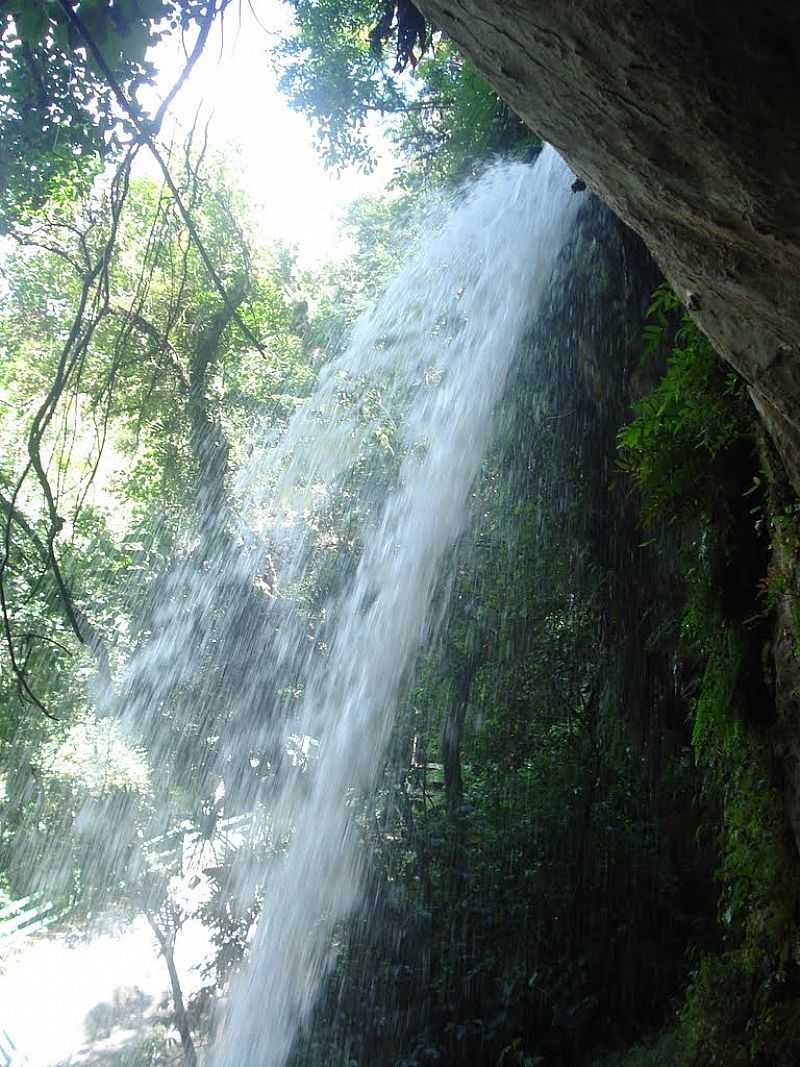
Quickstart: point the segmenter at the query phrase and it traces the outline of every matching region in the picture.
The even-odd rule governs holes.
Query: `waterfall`
[[[284,856],[272,864],[246,969],[233,981],[227,1014],[211,1057],[213,1067],[281,1067],[332,961],[332,928],[359,904],[364,860],[347,795],[368,788],[378,771],[392,727],[394,706],[421,645],[429,639],[442,612],[441,587],[448,553],[469,521],[471,490],[488,446],[513,358],[544,296],[575,209],[568,170],[549,148],[533,167],[503,164],[492,168],[454,204],[418,253],[406,262],[378,305],[357,323],[348,351],[325,367],[315,394],[296,415],[279,445],[258,448],[238,487],[248,519],[242,550],[193,583],[190,604],[157,652],[150,648],[149,673],[156,655],[172,679],[191,668],[170,666],[175,656],[188,655],[187,626],[195,625],[225,589],[255,580],[256,564],[269,546],[278,589],[297,585],[310,552],[307,517],[352,479],[378,429],[366,409],[379,393],[379,420],[393,427],[386,444],[385,499],[361,499],[357,566],[325,607],[324,640],[311,640],[303,627],[275,615],[261,632],[270,634],[268,658],[249,632],[248,646],[257,663],[238,699],[253,708],[248,735],[234,730],[223,746],[227,761],[236,743],[262,748],[280,726],[257,714],[272,672],[283,677],[288,663],[303,678],[292,714],[292,732],[317,752],[298,789],[296,774],[267,801],[274,835],[291,839]],[[155,702],[151,683],[146,702]]]

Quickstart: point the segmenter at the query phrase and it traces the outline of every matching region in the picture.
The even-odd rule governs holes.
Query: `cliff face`
[[[674,287],[721,354],[745,377],[796,488],[800,492],[800,4],[795,0],[766,0],[741,7],[716,0],[589,0],[420,0],[419,6],[462,47],[520,116],[563,154],[577,174],[642,237]]]

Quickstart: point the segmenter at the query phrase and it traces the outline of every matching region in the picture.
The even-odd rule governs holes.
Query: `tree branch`
[[[262,355],[266,355],[265,349],[231,302],[228,294],[199,235],[193,219],[184,202],[168,167],[154,139],[158,126],[140,114],[127,98],[93,38],[67,0],[59,1],[71,23],[80,34],[107,81],[115,97],[139,135],[140,141],[147,146],[160,169],[181,216],[199,253],[211,281],[242,332]],[[230,0],[221,0],[219,8],[215,8],[215,0],[209,0],[209,10],[212,18],[224,10]],[[195,49],[187,62],[187,68],[179,80],[184,81],[200,53]],[[157,115],[163,116],[161,107]],[[173,93],[167,98],[172,99]]]
[[[110,681],[111,672],[109,655],[102,637],[83,611],[74,601],[68,588],[63,580],[55,582],[66,620],[71,626],[74,620],[80,628],[81,640],[85,642],[94,655],[98,665],[98,669],[105,681]],[[9,524],[14,523],[23,531],[42,563],[52,572],[50,547],[38,534],[18,508],[0,493],[0,509],[4,514]],[[49,714],[25,683],[24,688],[40,709],[51,718],[56,718]],[[10,619],[6,632],[7,642],[12,650],[10,624]]]
[[[131,310],[114,306],[110,306],[108,310],[112,314],[119,316],[131,323],[137,330],[147,336],[159,350],[167,356],[181,384],[188,392],[191,388],[189,373],[184,365],[180,355],[165,335],[153,324],[139,314]]]

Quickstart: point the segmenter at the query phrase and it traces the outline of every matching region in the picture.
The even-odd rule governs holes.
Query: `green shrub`
[[[679,304],[669,289],[656,290],[648,315],[656,320],[645,328],[646,357],[673,337],[666,371],[658,386],[637,405],[638,416],[619,433],[620,466],[632,475],[642,498],[643,517],[647,521],[666,516],[687,515],[710,510],[725,480],[719,476],[732,446],[750,437],[752,425],[743,384],[735,373],[724,365],[696,324],[685,315],[676,330],[671,323]]]

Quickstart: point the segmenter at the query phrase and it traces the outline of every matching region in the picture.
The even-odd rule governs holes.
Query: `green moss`
[[[669,1062],[674,1067],[794,1064],[800,1044],[800,972],[797,961],[800,866],[788,826],[770,743],[771,698],[762,675],[762,650],[768,613],[793,592],[792,574],[800,546],[800,516],[793,500],[776,505],[774,493],[768,492],[771,514],[766,525],[781,565],[767,573],[764,528],[765,494],[773,477],[767,464],[756,464],[754,421],[739,381],[723,367],[699,329],[685,319],[675,333],[664,379],[640,405],[636,419],[620,433],[621,463],[632,475],[640,492],[646,521],[680,521],[686,552],[686,601],[681,627],[684,661],[695,680],[691,709],[692,745],[710,830],[715,834],[719,855],[719,943],[713,951],[698,949],[691,980],[676,1021],[654,1045],[629,1051],[622,1065]],[[662,289],[650,309],[656,320],[646,333],[650,349],[663,345],[678,302]]]
[[[701,686],[693,707],[693,746],[707,795],[719,805],[720,895],[721,951],[702,955],[694,972],[677,1029],[679,1053],[675,1062],[680,1067],[700,1067],[708,1064],[741,1065],[775,1062],[800,1040],[798,975],[792,948],[797,937],[798,867],[796,853],[788,832],[782,796],[775,782],[769,743],[764,729],[752,721],[747,708],[740,706],[747,634],[719,621],[716,631],[703,635],[712,646],[706,658]]]

